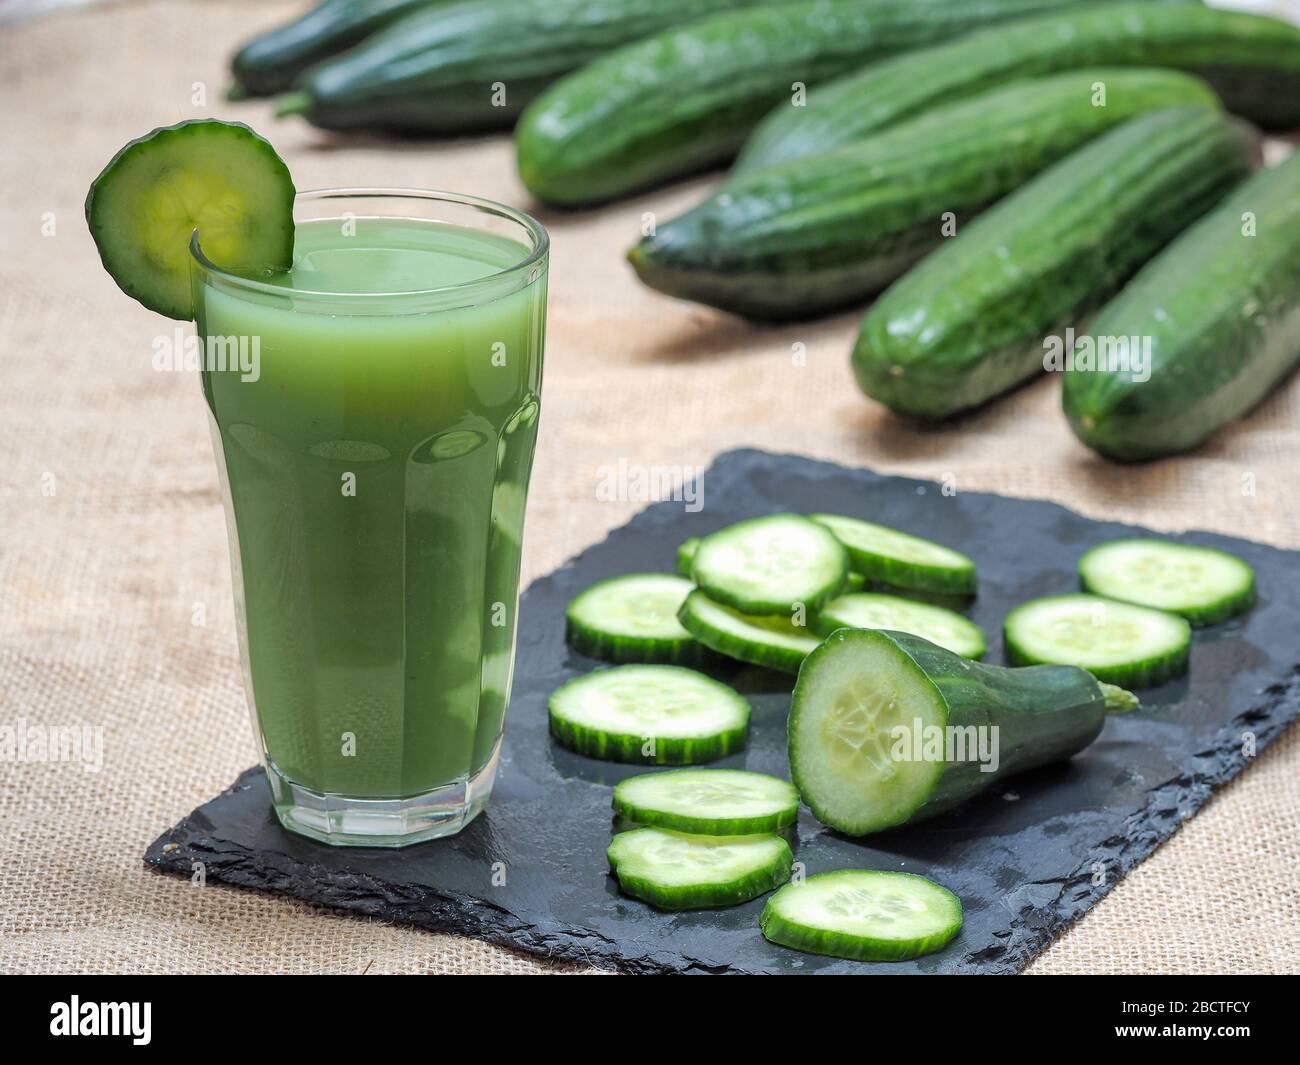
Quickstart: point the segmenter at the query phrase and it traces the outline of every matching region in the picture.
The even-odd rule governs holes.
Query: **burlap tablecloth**
[[[88,183],[120,145],[154,126],[212,113],[248,121],[274,141],[302,188],[356,184],[450,188],[527,206],[503,136],[444,146],[330,140],[297,121],[274,122],[266,104],[224,105],[224,60],[237,40],[281,19],[294,5],[172,2],[114,4],[0,29],[0,360],[0,722],[103,727],[104,768],[0,762],[0,970],[167,972],[540,972],[546,963],[465,939],[393,927],[213,884],[200,888],[144,869],[140,858],[148,842],[256,760],[239,674],[223,516],[201,395],[193,377],[151,369],[153,339],[173,327],[121,295],[100,269],[81,214]],[[665,218],[700,195],[704,181],[586,214],[541,214],[555,238],[542,429],[528,519],[525,578],[544,573],[631,516],[640,504],[597,499],[598,469],[615,464],[703,468],[720,449],[753,444],[933,479],[950,475],[958,488],[1054,499],[1086,513],[1169,529],[1200,527],[1300,548],[1300,494],[1296,493],[1300,384],[1294,383],[1195,457],[1118,470],[1077,446],[1057,410],[1056,381],[1044,380],[960,424],[925,433],[901,424],[858,395],[845,362],[857,315],[789,328],[761,330],[640,288],[620,258],[650,210]],[[1032,972],[1295,971],[1300,938],[1300,731],[1294,728],[1032,966]]]

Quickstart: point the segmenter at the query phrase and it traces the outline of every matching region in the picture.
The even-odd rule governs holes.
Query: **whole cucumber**
[[[373,35],[354,49],[307,72],[280,108],[280,114],[301,113],[316,126],[332,130],[370,129],[410,134],[449,134],[511,127],[523,108],[557,78],[622,45],[702,14],[755,5],[762,0],[466,0],[414,14]]]
[[[418,9],[444,4],[450,0],[325,0],[301,16],[248,42],[232,57],[231,66],[235,81],[231,96],[270,96],[289,90],[299,74],[315,63],[344,51],[390,23]]]
[[[1300,153],[1257,174],[1149,262],[1117,297],[1100,311],[1084,339],[1095,356],[1106,338],[1132,338],[1150,348],[1149,380],[1131,372],[1083,367],[1077,343],[1073,369],[1066,371],[1062,403],[1076,437],[1096,451],[1119,460],[1142,460],[1188,451],[1255,406],[1300,362]]]
[[[614,52],[554,86],[525,113],[516,134],[519,173],[528,190],[547,202],[575,207],[607,200],[726,162],[735,154],[754,125],[777,101],[799,93],[798,86],[815,84],[879,58],[948,38],[977,26],[1038,10],[1069,6],[1075,0],[804,0],[703,18]]]
[[[787,726],[791,777],[803,800],[820,822],[854,837],[921,820],[955,807],[1015,774],[1072,757],[1098,739],[1109,713],[1133,710],[1139,702],[1130,692],[1097,681],[1088,671],[1072,666],[1004,667],[973,662],[917,636],[886,630],[840,629],[804,659],[794,690]]]
[[[1202,7],[1194,4],[1144,1],[1087,6],[1020,19],[876,64],[817,87],[800,108],[781,104],[763,120],[746,144],[731,174],[738,174],[826,151],[861,139],[921,111],[1026,76],[1038,76],[1083,65],[1172,67],[1203,76],[1220,94],[1229,110],[1266,127],[1300,127],[1300,27],[1270,17]]]
[[[1134,118],[1062,159],[983,214],[891,286],[865,316],[851,360],[861,390],[897,412],[928,418],[944,417],[975,406],[1043,371],[1046,337],[1072,327],[1109,297],[1144,263],[1250,173],[1258,146],[1249,128],[1207,108],[1172,108]]]
[[[854,145],[738,178],[686,215],[662,224],[628,254],[642,281],[661,291],[761,319],[782,320],[815,315],[861,301],[886,286],[972,216],[1093,137],[1137,114],[1181,104],[1219,112],[1220,102],[1200,79],[1173,71],[1133,69],[1078,70],[1019,82],[924,114]]]

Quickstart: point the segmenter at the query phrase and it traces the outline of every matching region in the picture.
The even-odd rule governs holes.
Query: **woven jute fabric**
[[[101,269],[81,215],[88,183],[122,143],[156,126],[213,113],[246,121],[270,136],[303,188],[361,185],[449,188],[529,207],[504,136],[440,145],[329,138],[296,121],[275,122],[268,104],[224,105],[224,61],[235,43],[293,10],[282,4],[172,1],[98,6],[0,29],[0,373],[0,723],[102,728],[102,771],[74,764],[0,762],[0,972],[517,972],[574,971],[473,941],[338,915],[279,898],[162,876],[143,867],[140,856],[157,834],[229,784],[256,756],[240,680],[224,520],[203,402],[194,376],[153,369],[154,340],[174,327],[121,295]],[[550,317],[541,437],[528,513],[525,579],[545,573],[629,518],[643,502],[600,491],[608,468],[674,467],[687,477],[728,447],[757,446],[954,483],[956,489],[1052,499],[1088,514],[1167,529],[1206,528],[1300,548],[1300,383],[1292,382],[1248,419],[1190,458],[1117,469],[1076,444],[1058,412],[1057,381],[1044,380],[965,420],[924,432],[892,418],[857,393],[846,360],[858,316],[766,330],[643,290],[621,257],[651,217],[666,218],[696,200],[709,183],[701,180],[589,213],[539,213],[553,235]],[[1300,731],[1293,728],[1031,966],[1032,973],[1289,971],[1300,956]]]

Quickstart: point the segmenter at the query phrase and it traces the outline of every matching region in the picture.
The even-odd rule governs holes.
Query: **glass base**
[[[486,807],[497,769],[500,739],[489,760],[474,777],[404,799],[364,799],[312,791],[286,778],[268,758],[265,767],[271,788],[274,809],[284,829],[333,846],[402,847],[459,833]]]

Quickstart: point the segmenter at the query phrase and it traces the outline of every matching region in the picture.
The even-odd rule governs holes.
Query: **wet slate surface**
[[[742,518],[782,510],[839,512],[867,517],[952,544],[977,558],[982,590],[969,613],[992,637],[988,662],[1002,662],[1000,622],[1009,607],[1030,597],[1076,589],[1075,561],[1090,545],[1135,531],[1131,526],[1091,521],[1053,504],[972,493],[945,496],[938,485],[754,450],[724,454],[703,476],[703,509],[689,514],[681,502],[656,503],[556,572],[532,584],[523,598],[515,692],[496,791],[489,810],[459,837],[398,851],[326,848],[280,830],[260,770],[254,769],[154,842],[144,860],[157,868],[189,875],[194,861],[203,861],[207,877],[374,917],[473,936],[558,959],[637,972],[1016,972],[1249,763],[1246,746],[1262,749],[1298,714],[1300,693],[1300,554],[1211,534],[1189,533],[1177,539],[1227,548],[1257,569],[1262,600],[1247,617],[1196,635],[1190,677],[1144,693],[1143,711],[1109,721],[1099,742],[1068,764],[1035,771],[942,818],[863,841],[843,838],[801,815],[795,857],[812,873],[847,867],[907,870],[932,877],[961,896],[967,919],[963,931],[943,952],[913,962],[871,965],[804,955],[769,945],[757,930],[761,900],[725,911],[666,915],[619,895],[602,859],[610,834],[610,786],[637,769],[598,763],[557,749],[547,739],[545,705],[551,689],[597,664],[568,651],[563,642],[563,609],[573,594],[597,579],[634,570],[671,569],[677,543]],[[749,750],[719,763],[789,776],[783,745],[790,679],[745,668],[730,678],[755,704]]]

